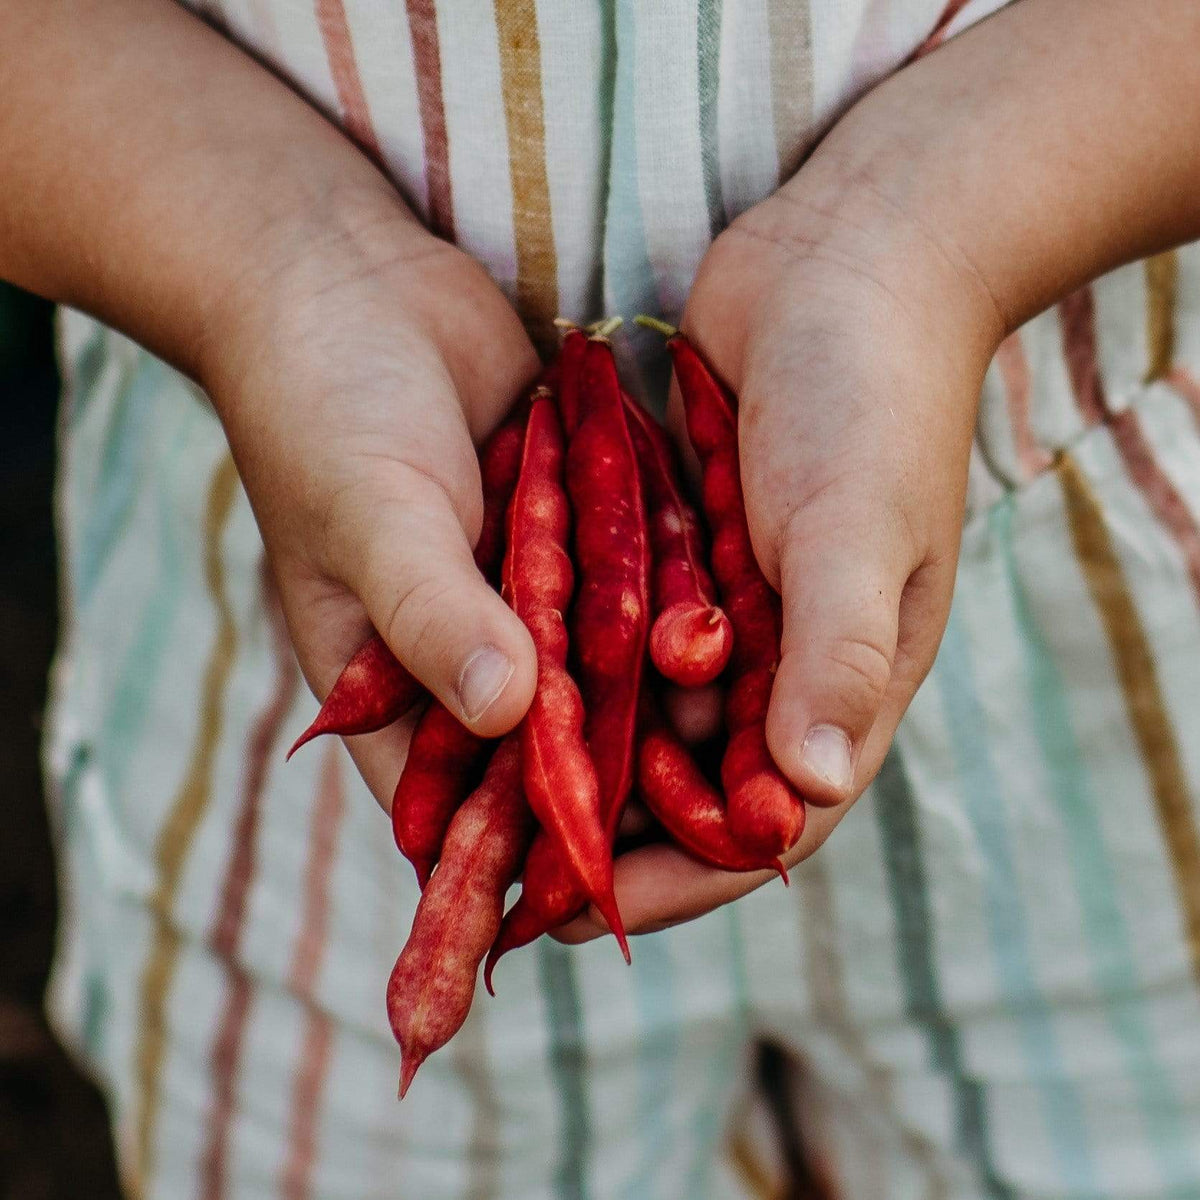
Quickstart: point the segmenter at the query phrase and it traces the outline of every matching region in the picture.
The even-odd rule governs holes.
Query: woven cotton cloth
[[[194,387],[134,344],[76,314],[65,314],[59,523],[63,547],[64,643],[56,665],[47,760],[62,848],[63,924],[50,1001],[58,1029],[108,1089],[125,1182],[140,1200],[661,1199],[771,1195],[779,1174],[750,1093],[750,1039],[770,1036],[805,1064],[799,1118],[836,1194],[855,1200],[1200,1197],[1200,387],[1200,253],[1194,247],[1112,273],[1006,341],[985,382],[955,601],[944,643],[878,780],[815,858],[741,902],[670,932],[636,940],[628,971],[608,940],[570,951],[547,941],[502,963],[497,1001],[480,996],[462,1033],[427,1063],[403,1106],[382,993],[418,898],[412,875],[339,743],[311,746],[285,767],[283,752],[314,714],[265,581],[261,543],[214,414]],[[775,188],[848,104],[932,39],[952,36],[1000,5],[899,0],[206,0],[201,13],[290,81],[381,162],[422,218],[482,261],[543,340],[553,317],[652,311],[675,319],[714,231]],[[661,346],[631,337],[629,363],[651,398],[664,377]]]

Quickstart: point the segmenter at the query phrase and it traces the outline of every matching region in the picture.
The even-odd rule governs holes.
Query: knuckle
[[[835,672],[834,688],[848,708],[859,708],[868,702],[873,706],[882,701],[892,677],[892,654],[881,643],[863,635],[847,635],[839,638],[828,647],[824,657]]]
[[[424,575],[405,586],[396,597],[385,625],[384,636],[389,645],[407,648],[435,646],[451,626],[450,614],[455,608],[450,602],[454,587],[447,581]]]

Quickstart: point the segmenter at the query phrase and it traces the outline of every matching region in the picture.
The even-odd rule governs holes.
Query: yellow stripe
[[[1189,789],[1176,738],[1160,688],[1152,652],[1096,498],[1084,475],[1070,454],[1061,455],[1059,469],[1073,546],[1109,640],[1129,718],[1150,780],[1158,816],[1171,862],[1194,972],[1200,978],[1200,841],[1194,820]]]
[[[217,633],[203,680],[199,724],[188,770],[157,841],[155,851],[157,886],[148,903],[155,922],[154,938],[141,981],[141,1004],[135,1062],[140,1106],[136,1129],[134,1196],[141,1196],[153,1170],[154,1137],[166,1044],[166,1000],[178,960],[180,943],[173,915],[180,879],[190,846],[210,799],[213,768],[224,717],[224,697],[236,650],[236,627],[226,591],[220,543],[235,500],[238,477],[231,458],[226,457],[215,471],[210,488],[205,519],[205,570],[208,589],[217,614]]]
[[[543,352],[553,349],[557,341],[553,324],[558,308],[557,269],[546,162],[539,32],[534,0],[494,0],[509,153],[515,245],[518,276],[516,302],[535,342]]]
[[[798,169],[812,143],[813,77],[810,10],[807,2],[798,3],[794,0],[769,0],[768,10],[772,104],[779,182],[784,184]]]
[[[784,1200],[786,1189],[784,1184],[775,1182],[767,1168],[758,1158],[745,1133],[737,1133],[730,1136],[726,1146],[728,1160],[747,1191],[756,1200]]]
[[[831,882],[823,858],[818,855],[804,863],[792,876],[800,911],[807,972],[811,985],[817,1019],[832,1032],[847,1057],[861,1068],[869,1081],[871,1098],[884,1113],[895,1108],[891,1074],[872,1054],[859,1029],[851,1022],[848,992],[837,947],[836,916]],[[929,1200],[946,1200],[948,1186],[935,1145],[918,1131],[899,1124],[900,1137],[922,1172]],[[876,1144],[862,1154],[871,1154],[872,1161],[863,1167],[869,1180],[883,1180],[887,1169]],[[881,1181],[876,1190],[882,1195],[888,1189]]]
[[[1145,381],[1150,382],[1161,378],[1168,374],[1174,362],[1175,350],[1175,314],[1178,278],[1178,258],[1175,250],[1144,260],[1147,294],[1147,369]]]

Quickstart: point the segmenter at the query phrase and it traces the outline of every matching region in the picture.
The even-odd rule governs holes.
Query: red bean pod
[[[288,752],[288,759],[302,746],[316,737],[328,733],[349,736],[375,732],[388,726],[405,714],[425,693],[424,687],[398,661],[381,637],[376,634],[364,643],[345,666],[312,723],[299,737]]]
[[[584,355],[589,338],[583,330],[568,324],[556,361],[558,368],[558,399],[564,434],[568,440],[573,436],[578,425],[580,408],[580,388]]]
[[[609,854],[634,777],[636,720],[649,623],[650,552],[639,470],[611,349],[604,338],[586,339],[576,409],[577,426],[567,451],[566,482],[575,517],[574,549],[581,579],[571,615],[572,643],[576,650],[586,715],[585,736],[598,779],[601,811]],[[485,966],[485,982],[490,990],[494,963],[507,951],[527,943],[576,915],[587,901],[549,834],[538,834],[526,863],[520,899],[507,916]]]
[[[418,904],[409,938],[392,971],[387,988],[387,1011],[392,1030],[402,1050],[399,1096],[404,1097],[419,1066],[428,1055],[447,1043],[464,1023],[473,999],[478,968],[499,927],[506,890],[517,876],[534,827],[533,817],[522,793],[519,739],[514,733],[500,743],[481,783],[456,812],[446,835],[441,863]]]
[[[731,739],[721,767],[731,832],[749,853],[766,856],[780,855],[799,839],[805,820],[805,806],[769,754],[765,736],[766,705],[779,659],[782,621],[779,598],[764,577],[754,555],[747,524],[739,468],[735,404],[684,335],[674,331],[667,341],[683,400],[688,433],[701,464],[703,505],[713,532],[712,566],[735,636],[730,677],[731,694],[738,693],[742,699],[727,706],[726,723]]]
[[[777,870],[787,884],[786,872],[777,857],[756,855],[744,849],[732,834],[722,797],[703,775],[686,748],[664,724],[656,722],[643,732],[638,751],[638,790],[644,803],[677,843],[695,857],[708,864],[730,871]]]
[[[702,686],[714,680],[727,665],[733,645],[733,631],[728,617],[716,602],[716,588],[706,567],[702,532],[698,514],[685,497],[673,444],[666,432],[632,397],[623,397],[646,496],[647,516],[653,553],[654,607],[655,620],[650,635],[650,656],[661,675],[684,687]]]
[[[414,865],[420,886],[424,888],[437,861],[447,829],[455,811],[469,791],[487,745],[436,699],[418,721],[394,795],[391,812],[394,838],[401,853]],[[504,554],[506,510],[516,486],[523,450],[529,403],[525,402],[491,436],[481,453],[480,464],[484,511],[481,533],[475,549],[475,563],[487,579],[497,584]],[[539,385],[533,394],[549,395],[544,385]]]
[[[538,657],[538,683],[531,706],[520,726],[524,784],[527,797],[542,826],[556,842],[571,875],[608,922],[628,960],[628,945],[615,901],[610,843],[601,818],[599,781],[584,736],[585,707],[578,688],[566,669],[568,637],[564,614],[572,595],[574,574],[567,548],[570,526],[570,510],[563,482],[564,448],[560,422],[552,399],[538,398],[531,407],[520,475],[508,514],[508,548],[503,568],[504,595],[530,631]]]

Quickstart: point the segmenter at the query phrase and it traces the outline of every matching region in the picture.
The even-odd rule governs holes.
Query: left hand
[[[1001,337],[1072,290],[1119,265],[1200,237],[1200,110],[1191,100],[1200,84],[1200,10],[1193,0],[1162,0],[1152,7],[1121,0],[1022,0],[888,79],[851,108],[789,184],[737,220],[711,247],[695,282],[682,326],[740,397],[741,464],[750,530],[760,565],[784,597],[783,655],[768,714],[767,740],[777,762],[814,806],[789,866],[816,850],[878,770],[901,716],[931,664],[947,617],[961,529],[967,460],[982,377]],[[645,932],[695,917],[758,886],[770,877],[714,872],[667,846],[632,852],[617,863],[617,894],[628,932]],[[599,936],[603,927],[586,915],[559,932],[569,942]],[[815,726],[845,732],[849,750],[836,733],[807,742]]]
[[[714,242],[697,276],[681,326],[739,398],[739,441],[747,517],[756,554],[767,578],[783,596],[783,653],[772,696],[766,732],[772,755],[810,804],[806,830],[784,861],[790,866],[816,850],[878,770],[900,719],[932,663],[948,614],[962,524],[967,463],[982,376],[1003,328],[992,305],[970,274],[954,269],[925,233],[867,194],[820,211],[798,206],[790,194],[778,194],[749,211]],[[643,932],[700,915],[763,884],[769,873],[736,874],[705,867],[670,845],[654,845],[624,855],[617,863],[618,896],[628,928]],[[568,942],[593,936],[592,919],[585,916],[561,932]],[[672,397],[672,414],[679,425],[678,396]]]

